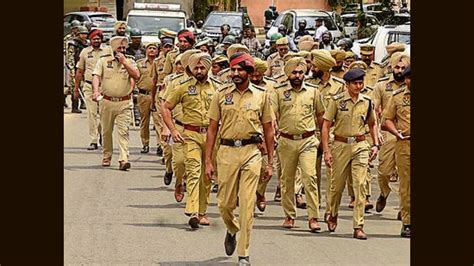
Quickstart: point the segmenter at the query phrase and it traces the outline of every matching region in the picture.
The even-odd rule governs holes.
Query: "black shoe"
[[[82,102],[80,106],[80,109],[85,110],[86,110],[86,106],[85,103]]]
[[[250,265],[250,263],[249,256],[243,257],[240,256],[238,257],[239,261],[239,266],[244,265]]]
[[[99,143],[102,147],[102,136],[100,133],[99,138]]]
[[[411,234],[410,225],[403,225],[401,231],[401,237],[411,238],[410,237]]]
[[[161,146],[157,146],[157,149],[156,154],[161,157],[163,156],[163,148],[162,150]]]
[[[136,127],[140,126],[140,120],[135,120],[135,126],[138,126]]]
[[[164,156],[161,160],[161,164],[164,165],[165,165],[165,160]]]
[[[401,215],[401,211],[399,211],[397,215],[397,220],[401,221],[402,219]]]
[[[217,193],[218,191],[218,184],[214,184],[211,190],[212,193]]]
[[[95,143],[91,143],[87,149],[88,150],[97,150],[98,149],[98,145]]]
[[[187,192],[186,186],[186,182],[184,182],[183,187],[183,192]]]
[[[192,216],[191,217],[188,222],[188,224],[192,227],[190,228],[195,229],[199,228],[199,220],[197,214]]]
[[[83,112],[79,109],[73,109],[72,108],[71,113],[81,113]]]
[[[169,173],[165,173],[164,177],[164,181],[165,185],[169,185],[171,183],[173,175],[173,172]]]
[[[140,153],[148,153],[149,151],[149,147],[150,146],[146,145],[144,147],[143,145],[142,151],[141,149]]]
[[[236,234],[235,234],[232,236],[227,230],[224,244],[225,248],[225,251],[228,256],[230,256],[234,253],[236,246]]]
[[[381,212],[383,211],[386,205],[386,202],[387,198],[386,198],[381,194],[380,194],[376,202],[376,212],[380,213]]]
[[[69,107],[67,103],[65,101],[64,103],[64,108],[68,108]]]

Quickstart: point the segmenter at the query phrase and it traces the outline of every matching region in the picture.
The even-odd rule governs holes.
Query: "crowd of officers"
[[[111,166],[113,148],[112,134],[115,126],[118,132],[119,170],[129,170],[129,128],[133,123],[132,90],[138,90],[137,104],[140,115],[140,135],[143,146],[142,153],[149,153],[151,116],[153,121],[158,147],[162,148],[166,171],[163,182],[168,186],[175,175],[175,200],[181,203],[187,191],[185,213],[189,218],[188,225],[194,229],[212,224],[207,214],[212,183],[216,183],[218,207],[227,229],[224,245],[229,256],[237,249],[240,264],[249,264],[249,246],[255,206],[263,213],[266,207],[265,190],[274,170],[279,181],[274,200],[281,201],[284,216],[282,227],[295,228],[296,208],[307,209],[309,231],[321,232],[319,221],[323,219],[332,233],[336,230],[342,194],[346,186],[351,199],[349,205],[353,210],[353,236],[357,239],[367,239],[364,229],[364,213],[374,207],[370,201],[373,160],[379,160],[377,179],[381,192],[376,203],[376,212],[382,212],[391,190],[388,182],[400,181],[400,219],[402,223],[401,236],[410,238],[410,57],[404,53],[404,44],[392,43],[386,47],[388,55],[382,63],[373,62],[375,46],[362,44],[360,55],[337,48],[332,50],[320,49],[312,36],[301,36],[297,52],[290,52],[288,36],[275,39],[275,52],[265,60],[254,57],[245,39],[252,38],[251,30],[241,43],[227,43],[228,35],[223,38],[222,50],[216,50],[209,39],[197,40],[192,31],[184,30],[177,32],[161,29],[158,43],[141,43],[138,30],[133,29],[130,37],[125,35],[126,23],[119,20],[115,25],[116,35],[106,44],[102,43],[103,35],[98,28],[87,32],[79,26],[73,28],[72,37],[67,36],[68,54],[74,52],[74,63],[66,61],[72,73],[71,85],[73,109],[79,99],[84,99],[89,122],[90,150],[98,149],[98,143],[103,147],[102,167]],[[321,218],[322,200],[321,186],[325,186],[325,213]],[[72,42],[85,44],[78,56]],[[323,160],[327,178],[326,185],[321,182]],[[238,205],[240,211],[237,219],[233,212]]]

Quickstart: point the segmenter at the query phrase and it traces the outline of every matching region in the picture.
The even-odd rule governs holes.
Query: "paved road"
[[[163,182],[164,166],[160,164],[153,147],[150,154],[143,155],[139,153],[141,147],[138,128],[130,131],[130,147],[132,167],[129,172],[118,171],[118,154],[114,153],[112,167],[105,169],[101,167],[101,151],[87,151],[88,140],[86,114],[71,114],[69,109],[64,109],[64,248],[65,264],[150,265],[236,265],[237,256],[227,257],[223,247],[225,228],[217,210],[215,194],[211,194],[211,202],[209,213],[212,225],[195,231],[189,231],[187,223],[188,219],[183,213],[184,203],[175,203],[172,186],[165,186]],[[405,265],[409,264],[410,239],[402,239],[399,235],[401,224],[396,219],[398,208],[398,196],[393,193],[390,197],[385,210],[380,214],[373,212],[367,214],[365,228],[369,238],[366,242],[352,239],[352,211],[347,208],[348,197],[344,195],[337,232],[328,233],[326,224],[322,223],[323,233],[313,234],[307,231],[306,211],[298,209],[297,228],[290,230],[279,227],[283,220],[283,213],[279,203],[270,201],[264,214],[257,212],[251,239],[250,259],[253,265],[308,265],[312,264],[339,265],[379,265],[388,264]],[[268,188],[267,199],[273,199],[277,178],[273,178]],[[373,183],[374,193],[373,202],[379,194],[375,179]],[[155,136],[152,131],[152,148],[155,144]]]

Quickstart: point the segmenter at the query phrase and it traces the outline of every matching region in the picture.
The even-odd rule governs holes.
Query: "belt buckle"
[[[293,139],[295,140],[299,140],[303,139],[303,135],[301,134],[299,135],[293,135]]]
[[[242,141],[240,140],[234,140],[234,146],[239,147],[243,146],[242,145]]]
[[[200,127],[199,130],[201,134],[203,134],[207,133],[207,128],[203,127]]]
[[[348,137],[347,139],[347,143],[350,144],[354,143],[355,141],[356,143],[356,137]]]

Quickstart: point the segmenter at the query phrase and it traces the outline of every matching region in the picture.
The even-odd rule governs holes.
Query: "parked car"
[[[99,12],[83,11],[85,12],[70,12],[64,15],[64,36],[70,33],[71,29],[71,25],[70,25],[73,20],[78,20],[83,25],[89,23],[92,29],[98,28],[103,31],[105,41],[111,38],[114,32],[114,25],[116,21],[115,17],[111,13]]]
[[[273,23],[271,27],[266,34],[266,38],[270,39],[273,34],[278,32],[278,26],[282,24],[285,25],[289,32],[288,34],[293,37],[295,33],[298,29],[298,20],[305,19],[307,23],[306,28],[312,36],[315,32],[315,22],[316,18],[323,18],[323,25],[325,25],[331,33],[335,42],[336,41],[343,37],[342,30],[342,21],[340,16],[336,12],[331,12],[315,9],[291,9],[285,11],[281,13],[278,17]]]
[[[343,24],[343,35],[352,39],[356,39],[357,37],[357,14],[345,14],[341,16],[341,17]],[[367,21],[367,26],[376,29],[379,27],[380,23],[378,19],[375,16],[371,15],[366,15]]]
[[[206,35],[206,36],[211,38],[216,42],[222,34],[220,29],[221,25],[226,24],[230,25],[231,29],[240,35],[243,30],[243,28],[252,25],[249,15],[245,12],[240,11],[236,12],[224,11],[212,11],[207,17],[203,25],[202,30],[202,34]]]
[[[393,17],[390,17],[386,19],[385,18],[384,25],[402,25],[410,22],[411,18],[410,14],[408,13],[395,13]]]
[[[353,43],[352,51],[357,55],[360,56],[360,45],[366,43],[371,44],[375,46],[375,54],[374,61],[380,63],[383,58],[387,55],[386,49],[385,47],[391,43],[396,42],[405,43],[407,46],[405,51],[409,54],[410,50],[409,48],[411,36],[410,31],[410,25],[400,25],[396,26],[382,26],[378,27],[377,32],[368,38],[358,40]]]

